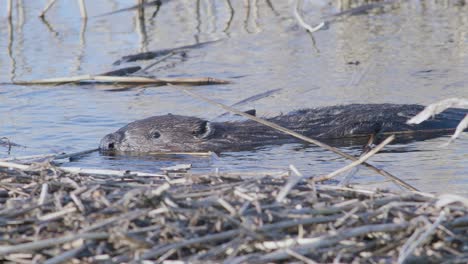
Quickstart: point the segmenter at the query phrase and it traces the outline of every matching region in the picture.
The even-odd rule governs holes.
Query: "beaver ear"
[[[249,115],[256,116],[256,109],[251,109],[246,111],[243,113],[251,114]]]
[[[214,133],[214,129],[209,121],[203,121],[198,124],[196,129],[194,129],[193,134],[195,136],[198,138],[203,139],[207,138]]]

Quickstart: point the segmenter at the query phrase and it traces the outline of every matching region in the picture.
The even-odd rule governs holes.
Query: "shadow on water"
[[[162,77],[169,76],[194,77],[203,76],[233,80],[233,85],[193,87],[199,93],[229,105],[251,98],[255,98],[237,106],[241,110],[256,109],[258,116],[272,116],[298,109],[350,103],[414,103],[425,104],[448,97],[467,97],[468,35],[467,6],[464,1],[405,1],[386,4],[363,1],[304,1],[303,15],[307,23],[314,24],[333,17],[327,28],[310,35],[297,26],[289,1],[258,0],[238,1],[227,0],[165,1],[158,7],[154,5],[132,8],[138,1],[87,1],[89,20],[81,20],[76,2],[58,1],[42,21],[38,16],[43,7],[41,0],[14,1],[11,17],[0,11],[0,20],[5,26],[0,28],[0,82],[6,82],[107,72],[118,69],[111,64],[122,57],[143,52],[163,50],[221,40],[214,44],[188,50],[185,58],[169,58],[153,67],[150,74]],[[171,113],[199,116],[211,120],[223,113],[220,109],[203,103],[165,86],[134,89],[127,87],[118,93],[110,93],[97,86],[21,86],[1,85],[0,90],[1,135],[27,148],[12,148],[11,155],[26,155],[65,151],[70,152],[97,147],[101,137],[129,122],[149,116]],[[179,163],[193,163],[196,168],[210,170],[216,168],[253,170],[271,168],[284,168],[292,163],[305,173],[320,175],[346,164],[344,160],[316,147],[298,144],[287,144],[238,153],[224,153],[218,160],[192,159],[163,160],[159,157],[112,157],[93,154],[74,162],[73,166],[100,167],[155,171],[167,165]],[[451,191],[465,194],[468,189],[466,159],[468,144],[466,137],[445,148],[437,147],[446,141],[447,137],[418,141],[398,142],[370,160],[426,191]],[[152,61],[134,61],[120,66],[146,68]],[[360,148],[343,144],[340,148],[354,155],[360,155]],[[373,174],[362,168],[357,181],[366,182]],[[2,156],[8,156],[7,151],[0,148]]]

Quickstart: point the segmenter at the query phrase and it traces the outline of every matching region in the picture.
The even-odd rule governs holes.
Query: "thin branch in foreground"
[[[333,152],[341,156],[356,162],[359,159],[343,152],[338,149],[319,141],[305,136],[289,129],[283,127],[276,124],[260,118],[251,115],[228,106],[187,90],[181,87],[175,86],[171,86],[180,90],[185,93],[189,95],[200,99],[211,104],[216,105],[227,111],[229,111],[247,118],[292,136],[302,140],[306,142],[314,144],[325,149]],[[391,180],[395,183],[409,190],[414,191],[418,191],[416,188],[407,183],[395,176],[366,162],[361,163],[367,167],[387,178]]]

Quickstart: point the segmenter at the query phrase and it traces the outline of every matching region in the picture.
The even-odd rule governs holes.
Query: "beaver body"
[[[297,139],[251,120],[231,122],[212,122],[196,117],[167,114],[167,115],[155,116],[133,122],[112,133],[107,135],[101,140],[100,149],[104,151],[133,152],[145,153],[152,152],[199,152],[212,151],[216,152],[248,150],[265,145],[298,142]],[[419,105],[378,104],[350,104],[352,105],[335,106],[312,109],[304,109],[266,119],[269,121],[309,137],[326,140],[333,139],[366,138],[373,134],[397,134],[397,138],[427,136],[434,137],[453,132],[459,122],[468,112],[464,109],[449,109],[432,119],[417,125],[410,125],[405,122],[425,108]]]

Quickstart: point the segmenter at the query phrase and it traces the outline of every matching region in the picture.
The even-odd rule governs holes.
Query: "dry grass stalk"
[[[178,89],[193,97],[198,98],[202,100],[211,104],[216,105],[227,111],[237,114],[282,132],[290,135],[297,138],[309,143],[313,144],[325,149],[333,152],[341,156],[354,161],[358,161],[359,159],[351,155],[345,153],[336,148],[319,141],[303,135],[286,128],[273,123],[268,121],[246,113],[218,102],[216,102],[210,99],[182,88],[183,87],[171,86]],[[385,177],[389,179],[400,186],[412,191],[418,191],[416,188],[405,182],[393,175],[384,170],[377,168],[369,163],[363,162],[362,164]]]

